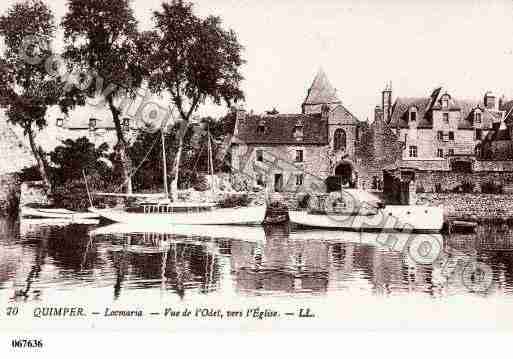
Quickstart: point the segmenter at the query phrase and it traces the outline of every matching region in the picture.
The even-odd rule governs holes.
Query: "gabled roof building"
[[[371,186],[370,174],[378,172],[370,170],[365,165],[378,162],[369,159],[373,156],[375,145],[370,151],[362,151],[361,137],[370,138],[364,132],[369,130],[367,123],[358,120],[354,114],[342,103],[325,72],[321,69],[316,75],[301,106],[301,113],[293,114],[270,114],[260,115],[248,114],[242,109],[238,110],[232,146],[232,171],[237,174],[236,188],[244,190],[257,186],[264,187],[271,191],[301,191],[308,192],[328,189],[338,189],[342,186],[355,187]],[[387,137],[382,135],[380,139]]]

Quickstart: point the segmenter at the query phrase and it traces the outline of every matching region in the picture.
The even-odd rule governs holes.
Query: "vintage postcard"
[[[513,329],[513,279],[513,87],[509,74],[513,57],[513,1],[467,1],[243,0],[6,0],[0,7],[0,332],[102,330],[177,332],[185,330],[281,331],[298,330]],[[10,338],[12,350],[43,347],[43,342],[29,335]]]

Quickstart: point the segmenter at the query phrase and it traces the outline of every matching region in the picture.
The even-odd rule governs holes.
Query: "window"
[[[443,140],[444,138],[444,136],[443,131],[438,131],[437,134],[437,139],[439,140]]]
[[[334,151],[338,151],[340,150],[345,151],[347,138],[346,140],[346,132],[342,129],[337,129],[334,134]]]
[[[481,157],[482,153],[480,144],[479,146],[478,144],[475,149],[475,154],[477,157]]]
[[[437,157],[442,157],[444,156],[444,152],[443,149],[437,149]]]
[[[262,135],[264,135],[266,131],[266,125],[265,121],[260,121],[258,124],[257,130],[257,134]]]
[[[57,118],[56,122],[56,126],[59,127],[63,127],[63,122],[64,122],[63,118]]]
[[[443,121],[445,124],[449,124],[449,114],[447,113],[443,113]]]
[[[409,146],[409,157],[417,157],[417,146]]]
[[[302,186],[304,182],[304,175],[302,174],[297,174],[296,177],[296,185],[298,186]]]
[[[303,162],[303,150],[296,150],[296,153],[295,162]]]
[[[480,112],[476,112],[475,115],[475,122],[476,124],[480,124],[481,122],[482,114]]]
[[[413,109],[412,111],[411,109],[410,116],[410,122],[416,122],[417,116],[417,112]]]
[[[129,118],[124,118],[123,121],[123,127],[126,132],[127,130],[128,132],[129,128],[130,123]]]
[[[256,181],[258,186],[263,186],[265,185],[264,178],[263,174],[259,173],[258,173],[256,177]]]
[[[447,107],[448,109],[449,101],[449,95],[445,94],[442,98],[441,100],[442,108],[446,109]]]
[[[455,152],[454,154],[454,148],[453,150],[452,148],[448,150],[448,155],[450,156],[454,156]]]
[[[89,129],[90,131],[94,131],[96,128],[97,124],[97,120],[93,118],[92,117],[89,121]]]
[[[449,140],[454,140],[454,132],[452,131],[451,130],[448,134]]]
[[[298,141],[302,141],[303,139],[303,126],[301,125],[296,125],[294,129],[294,133],[293,134],[294,138]]]
[[[263,150],[256,150],[256,161],[259,162],[263,162]]]
[[[482,129],[476,129],[475,132],[475,140],[481,140],[482,138]]]

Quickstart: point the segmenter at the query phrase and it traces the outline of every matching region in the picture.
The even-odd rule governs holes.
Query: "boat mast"
[[[207,131],[208,139],[208,153],[209,169],[211,177],[211,188],[213,195],[215,192],[215,188],[214,169],[213,164],[212,147],[211,138],[210,127],[210,123],[208,123],[208,133]]]
[[[162,154],[163,160],[163,177],[164,191],[166,195],[167,198],[169,198],[169,193],[167,175],[167,165],[166,156],[165,139],[164,126],[162,126],[161,131]]]

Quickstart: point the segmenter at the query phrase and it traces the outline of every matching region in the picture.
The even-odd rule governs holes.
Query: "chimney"
[[[385,121],[386,122],[390,122],[389,121],[391,114],[392,94],[392,86],[391,82],[387,84],[385,88],[382,92],[382,103],[383,117]]]
[[[496,107],[497,103],[496,102],[496,98],[491,91],[489,91],[485,93],[484,100],[484,104],[485,108],[490,110],[494,110],[498,109]]]
[[[246,110],[245,110],[243,105],[242,104],[238,106],[236,106],[235,111],[236,115],[236,119],[242,119],[246,117]]]
[[[382,109],[378,104],[375,108],[374,115],[374,120],[375,122],[379,121],[383,121],[384,119],[384,114]]]

